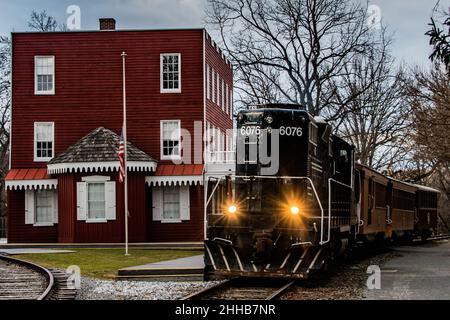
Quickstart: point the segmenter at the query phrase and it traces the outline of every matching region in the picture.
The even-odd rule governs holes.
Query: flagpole
[[[127,157],[127,121],[126,98],[126,65],[125,63],[127,54],[123,51],[121,55],[122,56],[123,68],[123,130],[124,152],[124,196],[125,218],[125,255],[127,256],[129,255],[128,240],[128,187],[127,180],[128,182]]]

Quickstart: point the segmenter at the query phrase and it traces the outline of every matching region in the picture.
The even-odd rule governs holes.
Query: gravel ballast
[[[371,265],[377,265],[381,267],[387,260],[399,254],[388,250],[388,251],[369,254],[362,257],[354,258],[338,264],[331,271],[298,283],[295,287],[281,297],[284,300],[320,300],[365,299],[364,293],[368,275],[367,268]],[[198,281],[186,282],[161,282],[127,281],[101,280],[83,277],[81,281],[81,288],[78,292],[77,299],[82,300],[178,300],[190,294],[217,284],[217,281],[205,282]]]
[[[217,284],[217,282],[166,282],[127,281],[101,280],[83,277],[81,281],[81,289],[78,290],[77,299],[80,300],[177,300],[197,291]]]

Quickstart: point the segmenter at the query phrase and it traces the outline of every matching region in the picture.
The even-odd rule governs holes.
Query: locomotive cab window
[[[347,164],[349,161],[348,151],[344,149],[342,149],[341,151],[340,149],[339,160],[341,164]]]
[[[309,127],[309,137],[310,143],[311,143],[315,146],[317,146],[318,142],[318,128],[315,124],[311,123]]]
[[[309,140],[312,145],[312,147],[313,155],[317,155],[317,149],[319,136],[318,138],[318,128],[314,123],[310,123],[309,130]]]

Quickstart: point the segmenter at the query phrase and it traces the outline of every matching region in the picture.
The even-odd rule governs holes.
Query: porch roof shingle
[[[101,126],[90,133],[51,160],[48,164],[51,165],[66,163],[76,163],[109,162],[118,161],[118,150],[120,141],[120,137],[112,131]],[[144,152],[136,147],[128,141],[127,146],[128,162],[156,162],[154,159]]]

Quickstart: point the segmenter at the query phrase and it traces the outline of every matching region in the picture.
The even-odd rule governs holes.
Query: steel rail
[[[52,273],[47,269],[43,267],[33,263],[26,261],[18,259],[3,255],[0,254],[0,259],[11,263],[23,266],[38,272],[46,277],[47,279],[48,284],[46,288],[43,293],[39,296],[38,296],[36,300],[44,300],[48,298],[50,298],[52,291],[55,285],[54,277]]]
[[[210,296],[214,297],[214,293],[220,293],[227,289],[236,289],[245,288],[245,286],[239,285],[239,282],[235,286],[234,283],[235,282],[244,280],[240,278],[236,278],[234,279],[230,279],[202,290],[192,293],[180,300],[200,300],[206,297]],[[274,300],[278,298],[285,292],[295,284],[295,281],[291,281],[284,284],[279,288],[267,287],[262,286],[261,289],[267,289],[268,293],[266,297],[262,300]],[[247,299],[252,300],[251,295]]]

